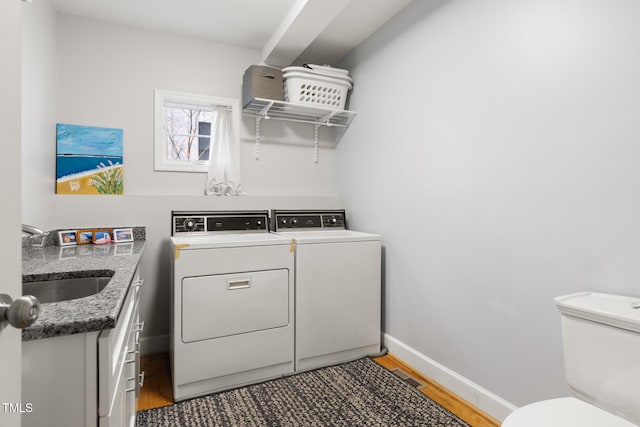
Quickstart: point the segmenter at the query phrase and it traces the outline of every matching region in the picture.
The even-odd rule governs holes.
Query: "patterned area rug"
[[[367,357],[352,362],[308,372],[181,402],[170,406],[139,412],[137,418],[137,426],[143,427],[174,426],[194,427],[217,426],[327,426],[433,426],[456,427],[468,425],[430,399],[408,383]]]

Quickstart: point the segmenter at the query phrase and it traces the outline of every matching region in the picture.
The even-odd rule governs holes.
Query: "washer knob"
[[[335,224],[337,223],[337,219],[335,217],[331,217],[330,222],[331,224]]]
[[[183,226],[186,231],[192,231],[196,228],[196,224],[194,220],[190,219],[186,219],[183,223]]]
[[[298,221],[297,218],[292,218],[291,220],[291,224],[293,225],[297,225]]]

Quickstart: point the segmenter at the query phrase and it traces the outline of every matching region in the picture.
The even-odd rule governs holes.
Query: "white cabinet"
[[[33,411],[22,415],[22,427],[58,426],[73,427],[95,426],[100,427],[135,427],[136,413],[136,404],[142,376],[139,372],[139,337],[142,327],[139,323],[139,298],[142,282],[136,274],[127,295],[115,328],[103,331],[67,335],[23,342],[22,402],[32,404]]]
[[[142,329],[139,323],[139,290],[143,281],[135,278],[126,300],[122,308],[116,328],[101,332],[98,341],[98,411],[100,427],[113,427],[134,426],[137,397],[142,380],[139,372],[139,334]]]

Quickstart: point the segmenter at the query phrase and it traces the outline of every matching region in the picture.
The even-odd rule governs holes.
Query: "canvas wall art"
[[[124,167],[123,162],[123,133],[122,129],[63,124],[57,124],[56,186],[56,194],[123,194]]]

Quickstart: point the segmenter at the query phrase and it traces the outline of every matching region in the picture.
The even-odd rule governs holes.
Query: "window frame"
[[[227,107],[231,109],[232,144],[239,144],[240,118],[240,104],[239,99],[213,96],[168,90],[156,89],[154,96],[154,170],[158,171],[202,173],[207,173],[209,168],[209,161],[199,160],[174,160],[168,158],[168,139],[165,122],[164,112],[165,104],[171,103],[204,108]]]

